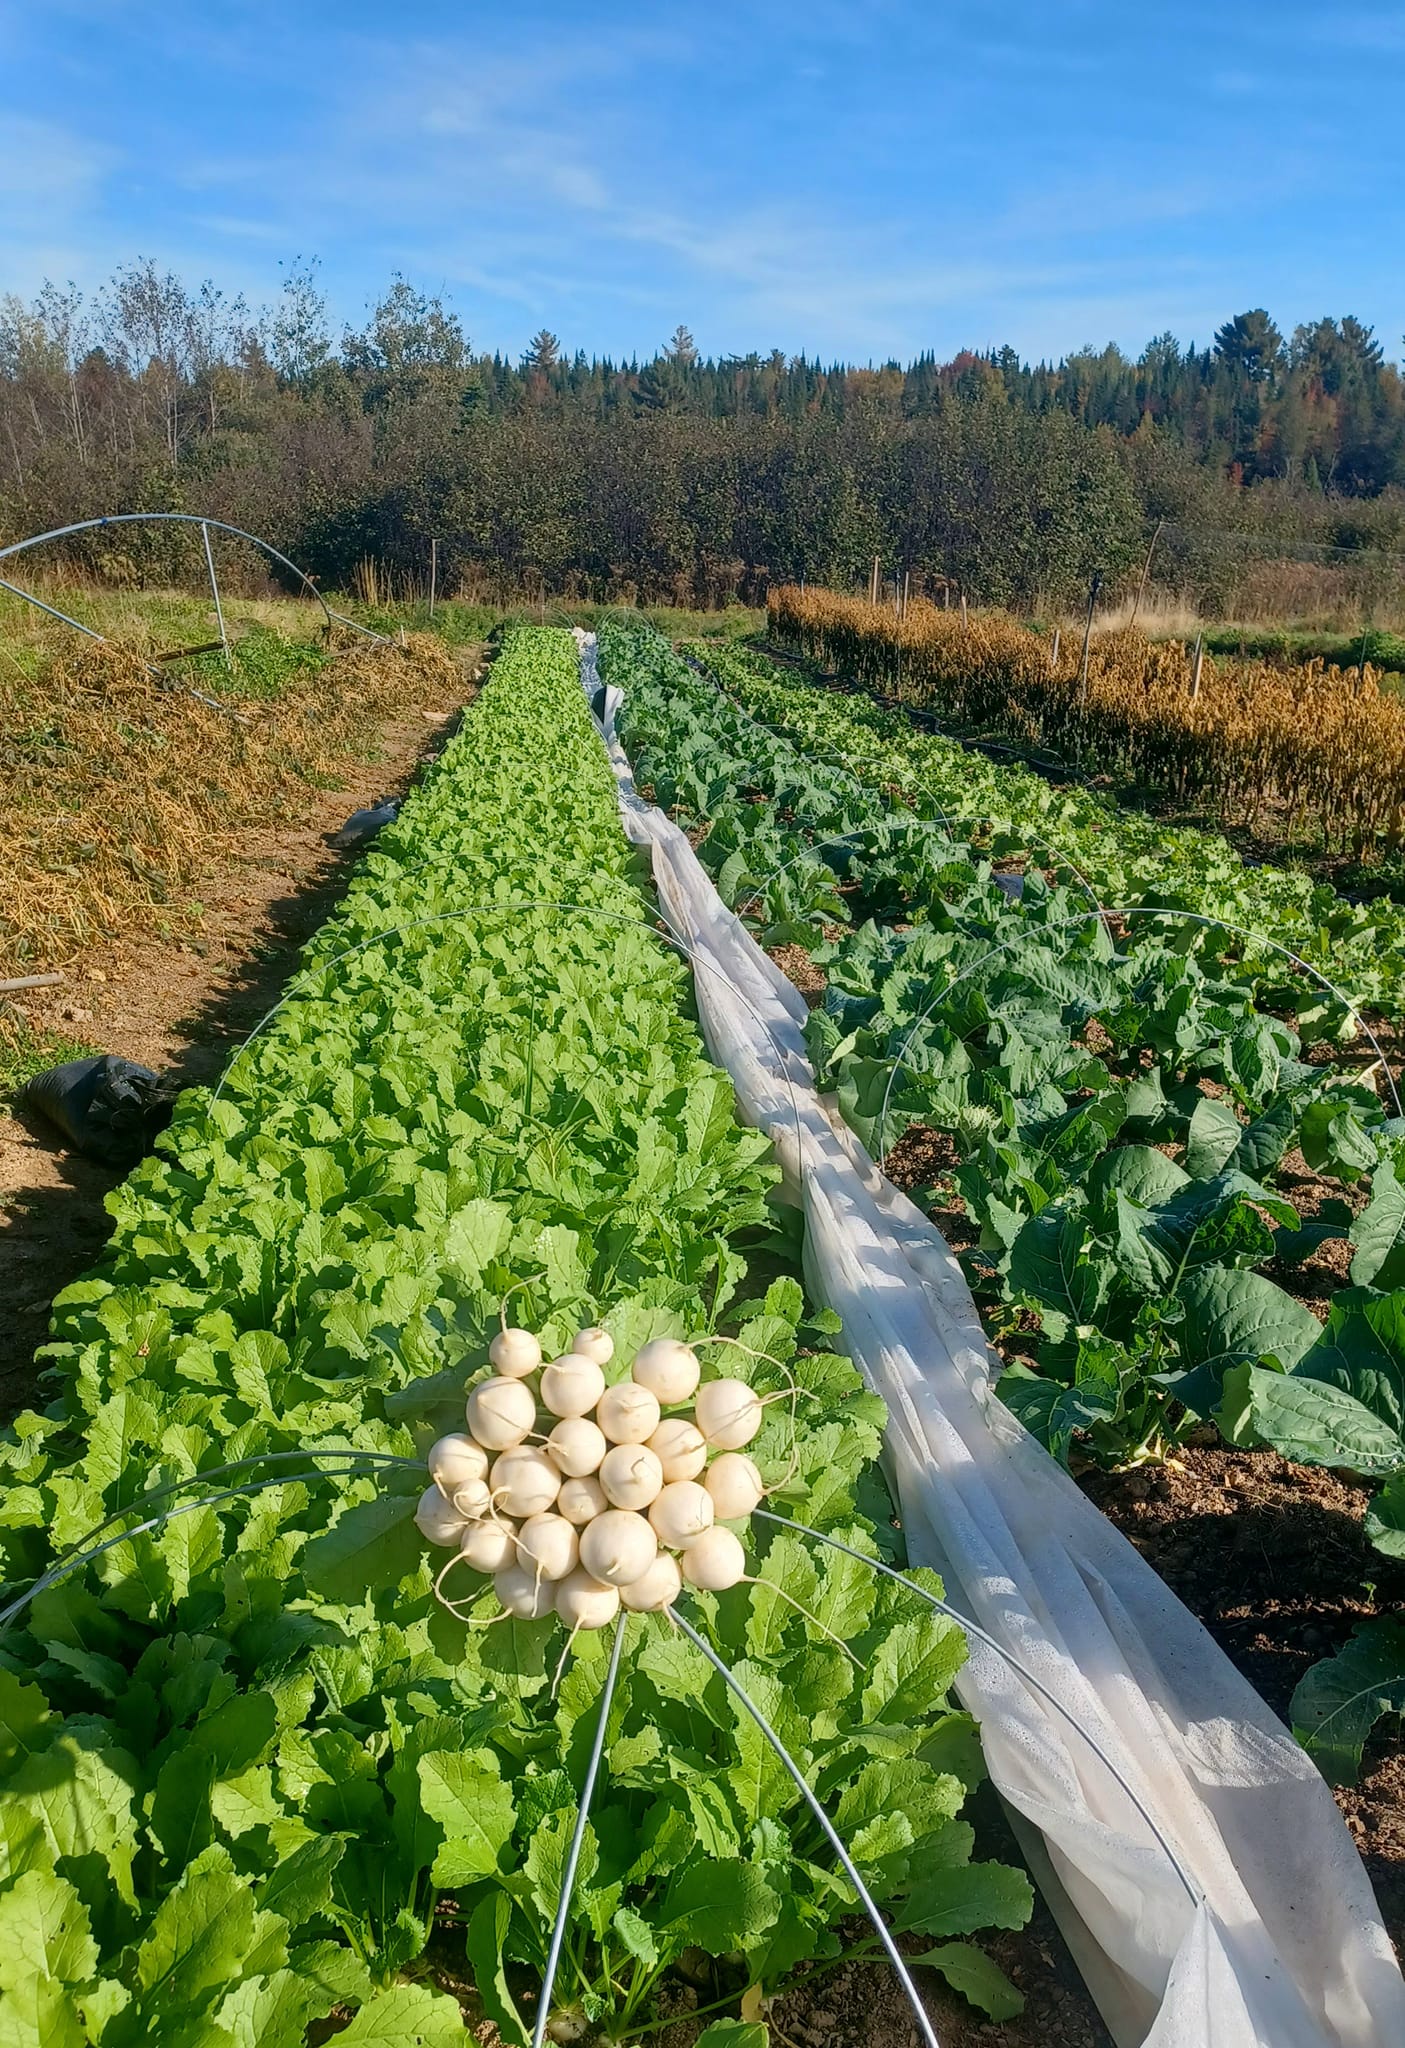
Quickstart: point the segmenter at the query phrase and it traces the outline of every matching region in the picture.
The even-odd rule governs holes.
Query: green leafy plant
[[[47,1586],[0,1641],[0,1912],[12,1931],[0,1980],[17,2039],[128,2048],[159,2035],[174,2048],[302,2048],[309,2023],[353,2007],[343,2038],[393,2047],[463,2041],[457,2002],[432,1988],[440,1941],[465,1944],[483,2002],[519,2040],[544,1951],[603,1668],[588,1643],[551,1688],[566,1632],[553,1622],[469,1628],[442,1611],[413,1517],[422,1471],[305,1471],[228,1499],[208,1475],[236,1460],[337,1451],[415,1459],[456,1424],[505,1297],[555,1346],[603,1316],[623,1369],[648,1337],[732,1328],[800,1381],[794,1465],[780,1403],[757,1441],[796,1513],[865,1549],[894,1551],[891,1509],[871,1466],[883,1417],[788,1277],[749,1291],[748,1257],[794,1263],[768,1198],[777,1175],[687,1016],[685,967],[661,942],[564,632],[526,631],[509,639],[459,735],[360,867],[338,915],[314,940],[283,1009],[211,1094],[187,1094],[159,1148],[112,1197],[114,1232],[99,1267],[60,1296],[47,1358],[56,1398],[0,1441],[0,1549],[11,1596],[107,1518],[180,1484],[182,1512]],[[799,1803],[688,1646],[643,1617],[632,1625],[563,1983],[572,2006],[606,2038],[636,2033],[681,1947],[713,1949],[718,2012],[839,1946],[834,1929],[853,1906]],[[924,1603],[779,1531],[754,1545],[758,1581],[694,1609],[780,1717],[894,1917],[938,1941],[937,1966],[986,2002],[1010,1997],[961,1935],[1028,1912],[1023,1878],[977,1864],[958,1807],[975,1770],[968,1723],[944,1698],[963,1640]]]

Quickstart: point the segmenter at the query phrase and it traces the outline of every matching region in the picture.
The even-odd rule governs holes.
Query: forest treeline
[[[1299,592],[1373,607],[1394,584],[1393,553],[1405,553],[1405,383],[1370,330],[1350,317],[1302,326],[1286,339],[1262,310],[1231,318],[1204,350],[1160,336],[1134,361],[1113,347],[1031,367],[1009,350],[861,369],[779,354],[702,359],[684,327],[647,363],[587,359],[543,330],[518,362],[475,352],[454,310],[396,278],[361,328],[335,336],[313,265],[293,265],[276,305],[257,315],[210,283],[194,290],[150,262],[126,266],[93,298],[49,285],[32,301],[0,297],[0,529],[9,538],[113,510],[203,511],[265,535],[331,585],[349,587],[365,561],[405,587],[427,576],[431,540],[437,540],[441,587],[711,605],[802,579],[844,588],[868,578],[872,562],[919,588],[1037,609],[1076,603],[1093,577],[1133,582],[1156,534],[1155,580],[1214,613],[1264,602],[1296,575]],[[189,535],[129,530],[84,542],[84,567],[142,581],[182,574]]]

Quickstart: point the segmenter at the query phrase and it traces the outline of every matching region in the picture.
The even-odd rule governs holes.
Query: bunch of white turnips
[[[504,1613],[532,1620],[554,1612],[571,1630],[605,1628],[620,1611],[661,1611],[673,1605],[685,1583],[700,1590],[723,1591],[746,1577],[746,1553],[731,1524],[746,1522],[766,1493],[758,1468],[744,1450],[762,1426],[765,1401],[743,1380],[719,1377],[703,1384],[695,1350],[675,1338],[657,1338],[640,1348],[627,1379],[607,1386],[603,1368],[615,1354],[610,1332],[595,1326],[578,1331],[570,1351],[545,1365],[539,1338],[523,1328],[504,1328],[488,1347],[493,1373],[470,1387],[466,1431],[441,1437],[427,1455],[432,1483],[420,1500],[415,1519],[427,1541],[457,1552],[441,1572],[436,1590],[459,1561],[490,1578]]]

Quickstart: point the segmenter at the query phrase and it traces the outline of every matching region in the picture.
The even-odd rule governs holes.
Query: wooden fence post
[[[1191,700],[1195,701],[1199,695],[1203,657],[1203,633],[1198,633],[1194,649],[1191,688]]]
[[[1051,654],[1051,671],[1057,671],[1060,653],[1061,633],[1059,627],[1054,627]]]
[[[1102,584],[1101,572],[1094,572],[1090,585],[1078,690],[1078,704],[1081,709],[1086,701],[1089,665],[1091,632],[1097,596]]]

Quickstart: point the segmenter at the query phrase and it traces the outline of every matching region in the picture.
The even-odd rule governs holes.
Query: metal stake
[[[569,1910],[589,1812],[604,1745],[608,1720],[620,1664],[628,1616],[623,1610],[619,1615],[599,1711],[597,1727],[578,1806],[576,1823],[563,1874],[561,1898],[551,1937],[533,2035],[532,2048],[543,2048],[550,2012],[551,1996],[569,1917]]]
[[[233,666],[213,556],[208,523],[202,520],[201,529],[205,555],[219,630],[220,640],[226,667],[232,671]]]
[[[907,1995],[922,2036],[929,2048],[941,2048],[909,1971],[876,1904],[824,1808],[798,1766],[768,1721],[725,1663],[674,1606],[665,1610],[713,1666],[735,1697],[739,1699],[781,1761],[824,1832],[867,1913]],[[533,2048],[542,2048],[539,2037]]]

